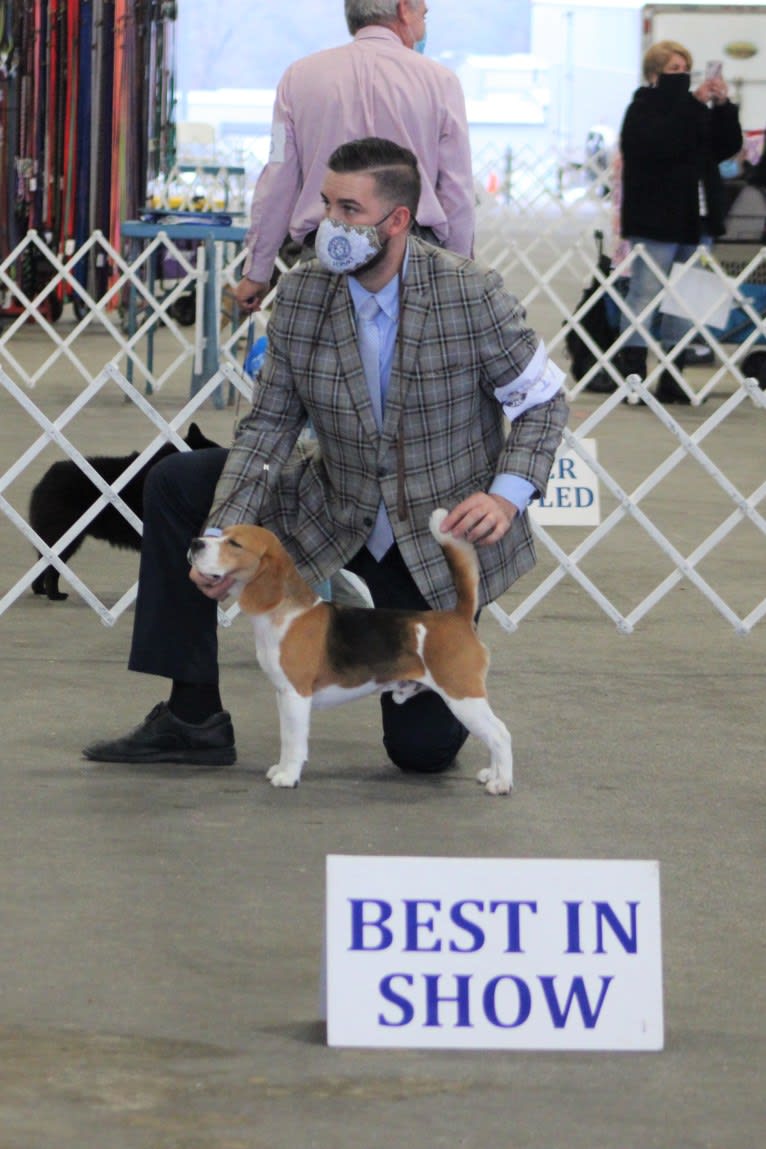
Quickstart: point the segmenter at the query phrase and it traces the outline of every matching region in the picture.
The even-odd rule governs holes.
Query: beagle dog
[[[307,757],[311,708],[335,705],[377,692],[392,691],[394,699],[401,703],[422,687],[436,691],[464,726],[488,746],[491,764],[476,775],[490,795],[508,794],[512,787],[512,749],[510,732],[490,708],[485,687],[490,656],[476,633],[475,618],[478,606],[478,562],[473,544],[440,531],[447,510],[434,510],[429,524],[449,563],[457,593],[456,607],[448,612],[358,608],[323,602],[300,576],[289,555],[273,533],[258,526],[241,524],[225,528],[220,535],[194,538],[189,549],[189,562],[209,579],[235,575],[233,590],[242,611],[252,617],[258,662],[277,690],[281,744],[280,760],[266,775],[275,787],[297,787]]]

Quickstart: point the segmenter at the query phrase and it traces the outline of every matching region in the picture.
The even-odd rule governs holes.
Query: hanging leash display
[[[95,34],[94,39],[96,59],[95,69],[97,94],[96,99],[100,113],[97,117],[93,135],[94,154],[92,172],[93,228],[109,236],[112,175],[112,136],[114,85],[114,30],[115,8],[114,0],[99,0],[95,16]],[[98,298],[104,295],[108,287],[109,270],[105,256],[99,252],[96,256],[95,279],[95,293]]]
[[[176,4],[147,0],[0,0],[0,250],[7,256],[29,230],[36,229],[59,258],[70,259],[97,229],[119,250],[121,223],[146,207],[148,180],[174,159],[174,67]],[[28,250],[16,271],[27,293],[37,294],[54,272],[44,255]],[[97,255],[94,266],[85,256],[74,265],[74,276],[85,289],[102,296],[108,288],[110,270],[104,257]],[[63,286],[47,297],[45,306],[54,320],[69,295],[77,308],[80,296]]]

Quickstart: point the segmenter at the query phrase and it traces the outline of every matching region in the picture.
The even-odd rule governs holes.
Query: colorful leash
[[[0,258],[4,258],[9,252],[10,212],[10,190],[13,186],[11,158],[14,154],[10,137],[10,124],[9,105],[12,99],[13,83],[12,79],[13,67],[13,23],[10,0],[4,0],[0,13]]]
[[[61,248],[66,251],[69,241],[74,238],[75,202],[79,192],[78,181],[78,100],[79,78],[78,64],[79,46],[79,0],[67,0],[66,44],[65,149],[64,169],[61,174],[63,185],[63,197],[61,217]]]
[[[47,134],[45,172],[45,228],[52,235],[54,248],[58,248],[62,222],[60,185],[57,177],[65,164],[66,84],[66,44],[63,29],[66,0],[51,0],[48,10],[48,49],[47,72],[48,80],[47,103]]]
[[[166,170],[175,153],[173,77],[177,4],[158,0],[0,0],[0,250],[7,251],[12,241],[33,227],[49,235],[55,248],[66,255],[80,248],[95,229],[119,246],[121,222],[145,207],[149,171]],[[107,287],[110,272],[103,258],[94,270],[100,292]],[[88,260],[83,260],[74,273],[86,285]]]
[[[91,173],[92,107],[93,85],[92,81],[93,59],[92,53],[93,9],[92,0],[80,0],[78,35],[78,56],[77,112],[75,190],[72,209],[72,231],[76,251],[86,243],[91,231]],[[84,256],[74,267],[74,276],[83,287],[87,287],[88,260]]]
[[[46,119],[46,96],[48,89],[48,34],[47,5],[41,0],[34,0],[35,28],[35,72],[33,80],[34,106],[33,150],[34,168],[29,226],[36,227],[43,225],[45,217],[44,213],[46,172],[45,153]]]
[[[97,41],[97,47],[100,57],[98,93],[98,127],[94,134],[97,160],[94,164],[94,227],[108,237],[109,231],[111,193],[113,174],[112,132],[114,91],[115,11],[114,0],[101,0],[101,34]],[[109,280],[109,266],[104,256],[98,254],[95,274],[96,280],[96,293],[99,298],[107,292]]]

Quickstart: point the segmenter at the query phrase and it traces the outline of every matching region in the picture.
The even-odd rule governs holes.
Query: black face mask
[[[668,73],[666,74],[661,74],[658,79],[658,88],[663,94],[672,99],[677,99],[689,92],[690,86],[690,73]]]

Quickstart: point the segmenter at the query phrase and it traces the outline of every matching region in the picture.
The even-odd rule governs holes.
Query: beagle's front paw
[[[296,788],[300,780],[300,768],[296,769],[292,767],[284,767],[278,763],[271,767],[267,772],[267,778],[275,788]]]

